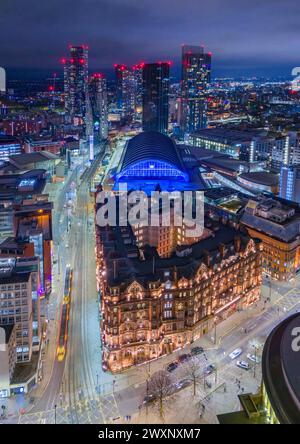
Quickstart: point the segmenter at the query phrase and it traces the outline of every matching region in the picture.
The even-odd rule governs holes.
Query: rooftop
[[[296,313],[283,321],[272,331],[267,340],[264,347],[262,362],[263,380],[269,399],[278,419],[281,424],[300,424],[300,381],[299,352],[292,347],[292,342],[295,335],[293,331],[300,328],[300,314]]]
[[[143,132],[134,137],[127,142],[127,145],[124,150],[119,164],[118,173],[124,171],[138,162],[151,161],[158,160],[173,165],[181,171],[185,169],[180,157],[179,157],[175,143],[168,137],[158,132],[151,131],[147,132]]]
[[[135,279],[144,282],[158,280],[165,280],[165,272],[171,272],[176,266],[177,276],[188,278],[192,277],[209,252],[210,262],[210,266],[214,267],[224,259],[234,256],[236,253],[234,242],[235,238],[239,237],[241,241],[241,249],[245,248],[251,238],[243,234],[228,226],[214,227],[212,236],[187,247],[188,255],[176,255],[176,251],[170,258],[160,258],[154,248],[145,249],[144,254],[144,261],[135,244],[135,240],[130,227],[121,227],[99,228],[104,246],[104,254],[107,266],[107,277],[108,285],[112,286]],[[225,254],[222,259],[219,249],[221,243],[225,245]],[[123,242],[126,235],[127,243]]]
[[[251,198],[245,208],[245,211],[241,219],[242,223],[249,227],[285,242],[291,242],[300,236],[300,210],[299,205],[277,198],[259,197],[255,200]]]
[[[200,130],[192,134],[191,137],[197,137],[209,140],[213,140],[218,142],[232,145],[237,144],[235,145],[251,142],[253,138],[261,136],[267,134],[260,130],[239,130],[228,128],[218,127],[216,128],[209,128]]]
[[[251,172],[247,173],[244,173],[239,176],[239,178],[259,184],[269,186],[277,186],[279,182],[279,178],[278,175],[269,173],[267,172]]]
[[[5,342],[7,345],[9,341],[14,328],[14,324],[9,325],[5,324],[5,325],[0,324],[0,329],[2,328],[4,330],[5,334]]]
[[[38,366],[39,357],[39,353],[37,352],[33,352],[32,355],[31,360],[28,362],[21,363],[17,363],[15,367],[11,383],[11,385],[25,383],[33,377],[37,370]]]

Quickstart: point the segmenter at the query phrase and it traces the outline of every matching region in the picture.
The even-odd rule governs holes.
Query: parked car
[[[250,368],[250,367],[248,363],[244,361],[237,361],[236,365],[240,368],[244,369],[245,370],[249,370]]]
[[[183,355],[179,355],[178,359],[179,363],[183,363],[187,361],[191,358],[191,355],[189,354],[181,354]]]
[[[211,382],[210,382],[206,380],[205,381],[205,385],[207,388],[211,388],[212,386]]]
[[[175,360],[173,363],[172,361],[169,365],[168,363],[167,370],[168,372],[172,372],[177,369],[178,365],[178,364]]]
[[[155,395],[151,394],[150,395],[146,395],[143,400],[143,405],[149,404],[155,401],[156,398]]]
[[[235,349],[231,354],[230,352],[229,356],[231,360],[235,359],[240,356],[243,352],[244,351],[240,348]]]
[[[216,369],[215,365],[211,364],[207,366],[204,371],[205,375],[209,375],[215,371]]]
[[[195,348],[194,346],[191,350],[191,355],[198,355],[203,353],[204,351],[203,347],[197,346]]]
[[[174,387],[176,391],[178,391],[187,387],[191,384],[191,380],[190,382],[188,379],[184,379],[179,381],[175,383],[174,382]]]
[[[253,354],[247,354],[247,358],[253,362],[257,363],[258,365],[260,362],[260,361],[259,357]]]

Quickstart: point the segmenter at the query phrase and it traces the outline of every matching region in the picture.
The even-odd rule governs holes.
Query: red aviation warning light
[[[104,74],[102,73],[94,73],[93,76],[94,78],[99,79],[104,78]]]

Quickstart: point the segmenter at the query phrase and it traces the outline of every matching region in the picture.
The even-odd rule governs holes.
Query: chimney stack
[[[241,237],[239,236],[235,236],[234,241],[234,245],[236,252],[239,252],[241,247]]]
[[[204,262],[207,266],[208,268],[210,265],[211,259],[210,252],[208,250],[204,250]]]
[[[220,243],[219,246],[219,251],[222,258],[224,258],[225,254],[225,245],[222,243]]]

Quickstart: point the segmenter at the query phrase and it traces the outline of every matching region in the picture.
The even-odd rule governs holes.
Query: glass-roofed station
[[[176,145],[169,137],[157,132],[142,132],[128,141],[120,160],[116,175],[115,189],[119,189],[121,185],[126,183],[128,188],[137,190],[152,191],[159,186],[161,190],[182,190],[191,189],[191,186],[188,173],[178,153]]]

